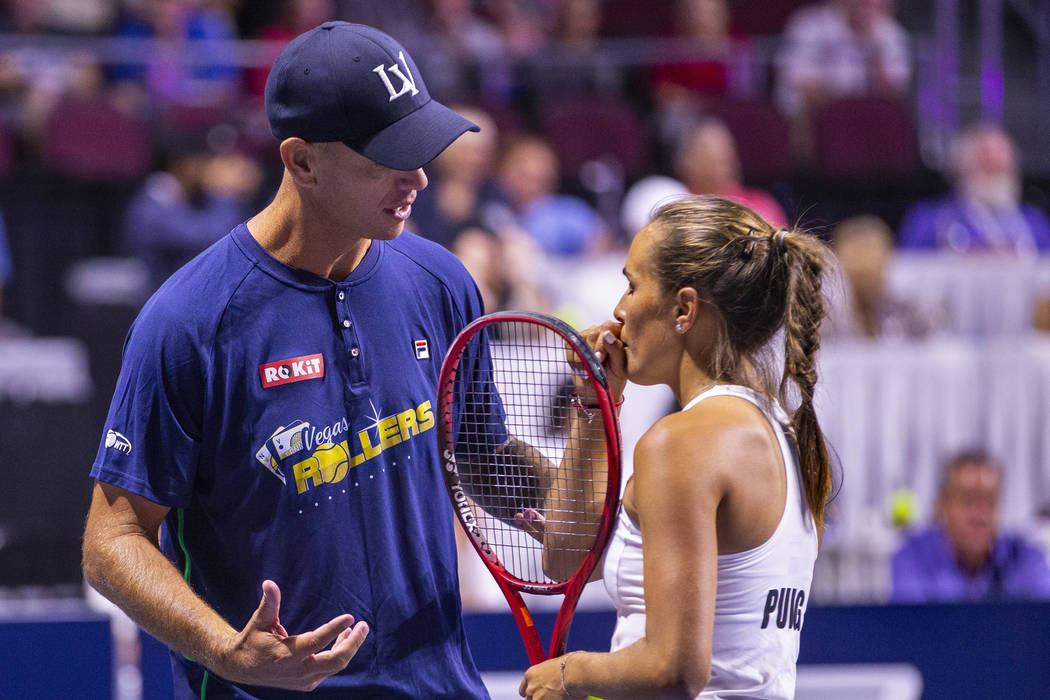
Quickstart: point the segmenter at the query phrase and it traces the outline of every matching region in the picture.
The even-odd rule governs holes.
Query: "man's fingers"
[[[326,677],[344,669],[363,644],[369,632],[368,623],[361,621],[351,628],[344,629],[338,636],[330,649],[313,654],[306,662],[307,668],[314,673],[323,673]]]
[[[313,630],[299,635],[295,639],[293,647],[295,651],[309,654],[321,651],[327,647],[345,630],[353,625],[354,619],[352,615],[346,614],[337,617]]]

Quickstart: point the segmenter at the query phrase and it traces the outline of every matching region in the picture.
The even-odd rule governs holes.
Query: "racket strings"
[[[603,508],[608,475],[605,425],[598,411],[580,408],[573,377],[587,371],[583,362],[570,362],[561,335],[532,323],[504,322],[475,337],[464,355],[488,360],[474,365],[485,369],[457,375],[453,390],[458,398],[453,403],[455,446],[460,482],[468,497],[477,532],[509,574],[534,585],[570,579],[594,544]],[[496,396],[502,407],[502,425],[493,425],[498,414],[490,409]]]

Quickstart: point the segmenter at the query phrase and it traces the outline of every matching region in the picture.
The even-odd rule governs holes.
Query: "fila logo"
[[[429,359],[430,356],[428,344],[427,340],[414,340],[415,354],[418,360]]]
[[[109,429],[106,435],[105,444],[106,448],[114,448],[126,454],[130,454],[132,447],[130,441],[123,435],[116,431]]]
[[[377,65],[373,70],[381,78],[386,89],[389,95],[389,102],[409,92],[414,96],[419,92],[414,79],[405,59],[403,52],[399,52],[398,58],[401,65],[395,64],[387,67],[382,64]],[[401,79],[402,83],[400,89],[396,91],[386,71],[389,71]],[[402,66],[405,68],[402,73]]]
[[[280,360],[259,365],[259,372],[263,388],[269,388],[289,383],[324,377],[325,371],[322,353]]]

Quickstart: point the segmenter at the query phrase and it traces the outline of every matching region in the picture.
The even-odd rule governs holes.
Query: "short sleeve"
[[[96,479],[124,489],[159,504],[171,507],[188,506],[197,468],[203,411],[205,366],[200,346],[186,326],[148,304],[133,326],[125,343],[120,374],[103,430],[103,437],[90,475]]]

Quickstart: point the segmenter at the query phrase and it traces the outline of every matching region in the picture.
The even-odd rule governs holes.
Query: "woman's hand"
[[[564,657],[560,657],[537,664],[526,671],[524,678],[519,688],[519,694],[528,700],[566,700],[570,697],[563,692],[561,666]]]
[[[622,398],[623,391],[627,381],[626,370],[626,359],[624,346],[620,339],[622,324],[611,320],[588,328],[580,333],[595,353],[605,369],[610,389],[615,403],[619,403]]]

